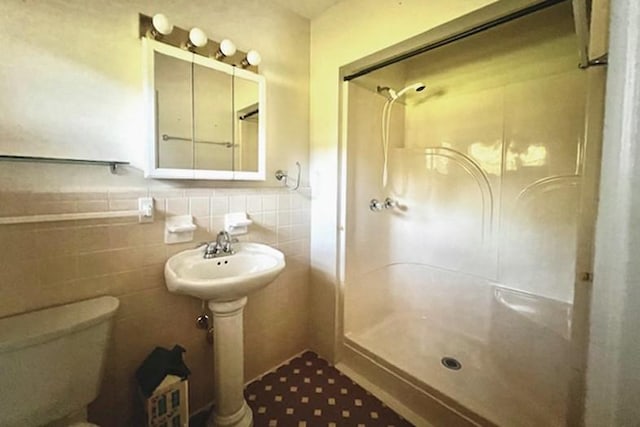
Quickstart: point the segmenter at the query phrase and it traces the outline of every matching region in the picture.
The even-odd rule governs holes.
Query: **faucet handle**
[[[234,252],[231,246],[235,239],[231,237],[229,233],[225,230],[218,232],[216,241],[216,245],[220,247],[223,253],[233,254]]]

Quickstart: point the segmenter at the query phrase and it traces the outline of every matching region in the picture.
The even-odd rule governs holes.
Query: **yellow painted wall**
[[[142,179],[142,168],[146,160],[145,148],[142,53],[138,32],[138,13],[152,15],[159,12],[166,14],[176,26],[187,29],[196,26],[202,28],[212,40],[232,39],[241,50],[257,49],[263,56],[260,72],[267,79],[267,139],[267,185],[280,185],[273,176],[276,169],[293,169],[296,161],[303,163],[303,171],[307,171],[308,131],[309,21],[273,3],[251,0],[239,2],[223,0],[205,1],[173,1],[115,0],[106,2],[75,0],[48,0],[38,1],[4,0],[0,17],[0,116],[0,153],[83,158],[100,160],[111,159],[130,161],[134,167],[127,171],[126,177],[111,177],[105,168],[1,163],[0,168],[0,186],[14,190],[90,190],[96,187],[122,187],[177,184]]]

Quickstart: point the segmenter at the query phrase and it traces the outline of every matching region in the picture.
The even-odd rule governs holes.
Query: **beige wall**
[[[0,109],[0,153],[125,160],[134,164],[124,177],[109,177],[96,168],[50,167],[26,165],[0,167],[0,187],[40,190],[55,188],[140,185],[145,159],[142,86],[142,57],[138,32],[138,12],[150,15],[162,11],[180,28],[201,27],[212,40],[232,39],[241,50],[257,49],[263,56],[260,72],[267,79],[267,138],[269,146],[267,154],[267,184],[277,185],[272,173],[278,169],[294,169],[296,160],[302,163],[305,176],[308,170],[308,137],[309,21],[276,5],[258,0],[234,1],[229,0],[203,1],[134,1],[116,0],[107,2],[74,0],[28,2],[9,0],[3,1],[0,19],[0,43],[4,47],[0,53]]]
[[[311,235],[312,281],[311,293],[315,301],[320,302],[312,307],[313,326],[312,331],[313,348],[329,358],[333,356],[337,261],[337,239],[339,84],[339,68],[362,57],[421,33],[467,13],[494,2],[493,0],[453,0],[443,1],[405,0],[401,2],[393,2],[382,0],[349,0],[337,4],[311,22],[311,131],[310,135],[311,155],[310,181],[313,188],[312,214],[313,224]]]
[[[192,372],[190,379],[190,403],[192,412],[209,403],[213,397],[213,348],[206,343],[204,331],[195,328],[194,320],[201,312],[201,302],[194,298],[170,294],[165,287],[163,271],[165,260],[177,251],[194,247],[194,242],[172,245],[163,244],[165,215],[188,214],[194,215],[199,226],[194,241],[210,240],[222,228],[224,212],[246,210],[255,222],[241,239],[262,242],[275,246],[286,254],[287,268],[271,286],[251,296],[245,310],[245,379],[250,380],[308,347],[307,333],[309,199],[300,193],[274,189],[248,190],[191,188],[187,190],[90,192],[84,193],[0,193],[0,216],[110,210],[135,209],[138,196],[151,195],[156,201],[156,221],[151,224],[138,224],[136,219],[74,221],[0,226],[0,317],[102,295],[112,295],[120,298],[121,306],[117,314],[100,395],[90,408],[90,420],[104,427],[117,427],[142,424],[133,421],[139,408],[134,372],[154,346],[170,347],[178,343],[186,349],[186,362]]]

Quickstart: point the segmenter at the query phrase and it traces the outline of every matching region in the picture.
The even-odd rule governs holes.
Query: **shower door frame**
[[[426,46],[437,48],[505,22],[505,18],[511,16],[515,19],[525,15],[524,10],[536,11],[568,0],[499,0],[494,3],[467,14],[413,37],[343,66],[339,68],[338,143],[338,163],[337,246],[336,275],[338,283],[335,312],[334,347],[335,362],[339,363],[354,356],[363,358],[395,377],[398,382],[422,392],[437,405],[441,405],[473,424],[485,424],[487,420],[459,405],[455,401],[430,390],[414,378],[378,362],[376,357],[348,342],[344,334],[344,306],[346,262],[348,177],[347,165],[348,149],[348,126],[349,80],[412,56]],[[579,310],[574,310],[574,323],[586,327],[577,334],[573,334],[571,338],[573,375],[570,379],[568,422],[572,420],[581,420],[583,415],[580,403],[584,401],[584,381],[588,332],[587,328],[590,305],[590,290],[591,278],[582,272],[593,272],[593,250],[576,253],[576,271],[578,276],[574,282],[574,303],[580,302]],[[599,148],[601,148],[604,87],[601,81],[595,81],[594,75],[600,70],[593,70],[588,83],[589,97],[593,96],[592,104],[585,110],[586,120],[585,137],[587,146],[591,145],[589,139],[600,139]],[[597,202],[583,197],[580,204],[578,244],[588,243],[590,250],[592,246]],[[414,408],[407,408],[399,399],[381,392],[378,397],[392,399],[387,404],[411,421],[416,422]],[[590,185],[591,194],[598,193],[599,161],[594,169],[587,171],[586,178]],[[375,384],[364,378],[360,378],[374,388]],[[597,155],[599,150],[593,150],[587,155]]]

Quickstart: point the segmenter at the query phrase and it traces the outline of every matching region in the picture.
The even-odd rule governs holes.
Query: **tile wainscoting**
[[[140,404],[133,375],[138,365],[155,346],[169,347],[177,343],[186,348],[186,362],[192,371],[190,379],[190,403],[192,412],[209,403],[213,394],[212,348],[206,341],[204,331],[195,328],[194,319],[201,311],[201,302],[193,298],[169,294],[164,284],[163,267],[168,257],[201,241],[212,240],[223,227],[224,213],[246,211],[254,222],[248,235],[240,236],[240,240],[258,241],[278,248],[286,254],[287,268],[271,286],[251,296],[245,310],[245,374],[248,381],[308,347],[309,243],[310,191],[293,192],[278,188],[240,189],[188,189],[174,190],[135,189],[124,191],[60,193],[0,192],[0,216],[8,216],[124,210],[136,210],[138,197],[151,196],[155,201],[155,223],[138,225],[137,218],[100,219],[9,225],[0,225],[0,317],[108,294],[120,298],[121,306],[116,319],[100,396],[89,408],[90,420],[106,427],[138,424]],[[164,245],[164,217],[182,214],[192,214],[198,226],[193,243]]]

